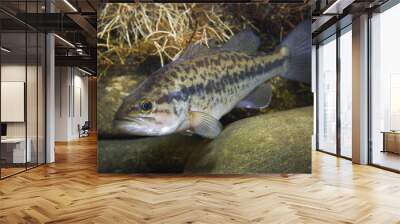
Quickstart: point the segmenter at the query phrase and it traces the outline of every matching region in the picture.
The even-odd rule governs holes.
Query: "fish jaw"
[[[126,113],[121,112],[117,114],[113,122],[114,128],[120,132],[128,135],[151,136],[157,136],[166,135],[181,131],[180,128],[182,128],[186,118],[186,113],[183,112],[185,108],[179,107],[183,105],[177,105],[174,110],[174,106],[170,104],[158,104],[154,110],[148,114],[142,114],[130,115]]]
[[[146,120],[134,119],[121,119],[119,120],[114,120],[113,124],[114,128],[122,133],[130,135],[147,136],[158,136],[170,134],[174,133],[177,129],[175,127],[159,125],[155,125],[145,121]]]

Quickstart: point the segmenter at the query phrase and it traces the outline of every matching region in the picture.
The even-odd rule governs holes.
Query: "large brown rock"
[[[187,160],[191,153],[205,144],[206,140],[196,136],[189,137],[178,134],[174,134],[174,135],[133,139],[104,139],[98,141],[98,172],[135,173],[182,173]]]
[[[285,111],[270,113],[240,120],[228,125],[216,139],[210,140],[195,136],[184,136],[177,134],[167,136],[129,139],[100,140],[98,144],[98,166],[100,172],[150,173],[162,173],[171,172],[176,173],[223,174],[264,173],[311,173],[311,139],[313,119],[313,113],[312,106]]]
[[[192,153],[187,162],[185,168],[186,173],[238,174],[245,173],[311,173],[311,138],[313,127],[313,111],[312,107],[306,107],[290,110],[265,114],[237,121],[226,127],[222,133],[215,139],[208,144]]]

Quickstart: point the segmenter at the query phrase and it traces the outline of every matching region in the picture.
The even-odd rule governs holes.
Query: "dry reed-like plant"
[[[99,15],[98,20],[99,59],[101,64],[125,64],[128,56],[135,55],[135,61],[139,63],[151,55],[158,55],[162,65],[177,58],[188,45],[190,43],[199,43],[209,46],[210,42],[214,41],[218,44],[224,43],[234,35],[234,32],[241,29],[238,24],[249,24],[250,22],[243,18],[244,23],[236,23],[233,21],[238,19],[234,15],[226,13],[223,9],[224,5],[216,4],[132,4],[121,3],[117,4],[106,4]]]

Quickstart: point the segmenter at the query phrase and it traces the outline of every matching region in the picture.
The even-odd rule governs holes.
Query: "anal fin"
[[[267,108],[270,104],[272,97],[272,88],[270,84],[268,83],[263,83],[255,89],[245,98],[239,102],[236,106],[236,108],[251,109],[263,109]]]

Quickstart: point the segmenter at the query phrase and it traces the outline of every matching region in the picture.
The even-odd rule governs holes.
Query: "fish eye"
[[[140,107],[143,112],[149,112],[153,109],[153,105],[150,101],[144,100],[143,99],[140,103]]]

